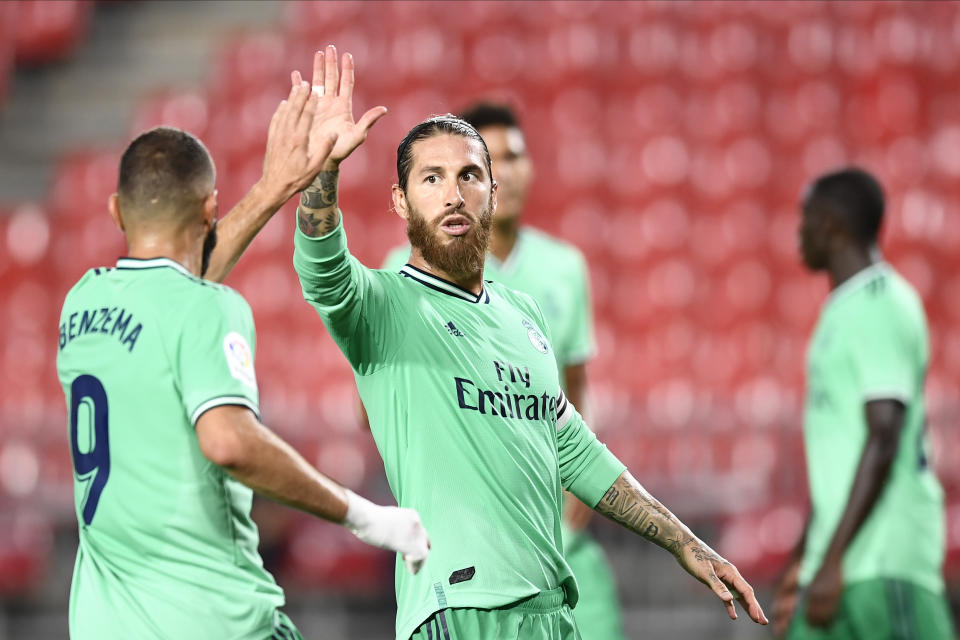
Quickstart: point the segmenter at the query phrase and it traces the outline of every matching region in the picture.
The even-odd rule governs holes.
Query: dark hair
[[[487,146],[477,131],[469,122],[448,113],[444,115],[430,117],[413,127],[406,135],[400,143],[397,150],[397,167],[398,183],[402,190],[406,191],[408,179],[412,166],[412,146],[419,141],[440,134],[448,134],[457,135],[479,141],[482,147],[488,175],[491,176],[491,160]]]
[[[469,123],[478,130],[491,126],[503,126],[509,128],[519,128],[519,121],[514,111],[507,104],[483,101],[478,101],[468,106],[459,114],[459,118]]]
[[[208,151],[196,137],[185,131],[172,127],[160,126],[142,133],[127,147],[120,161],[118,187],[118,193],[122,206],[130,212],[175,213],[187,208],[194,207],[210,192],[215,178],[215,170]]]
[[[866,247],[876,242],[883,218],[885,205],[883,191],[880,185],[872,175],[861,169],[853,167],[823,175],[816,179],[810,190],[806,203],[819,206],[832,212],[854,238]]]

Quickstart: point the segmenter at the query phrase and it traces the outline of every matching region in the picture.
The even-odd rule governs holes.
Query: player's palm
[[[314,91],[321,94],[317,106],[310,137],[310,150],[322,148],[323,142],[333,134],[337,136],[337,141],[324,166],[324,170],[333,170],[365,140],[370,129],[376,121],[386,113],[386,108],[381,106],[375,107],[365,112],[358,121],[354,121],[352,99],[354,80],[353,58],[349,53],[343,54],[342,69],[338,65],[336,48],[330,44],[325,51],[318,51],[315,55],[313,73],[313,83]]]

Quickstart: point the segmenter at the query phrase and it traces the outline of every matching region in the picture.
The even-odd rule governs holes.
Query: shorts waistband
[[[565,604],[566,599],[563,587],[559,587],[548,591],[542,591],[537,594],[508,605],[502,608],[538,613],[550,613],[559,609]]]

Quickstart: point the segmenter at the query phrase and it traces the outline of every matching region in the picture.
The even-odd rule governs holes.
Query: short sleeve
[[[239,405],[248,407],[259,417],[258,390],[254,366],[255,348],[255,331],[250,307],[239,295],[230,290],[216,289],[195,304],[185,315],[177,351],[177,373],[185,410],[194,426],[201,415],[209,409],[223,405]]]
[[[905,403],[913,396],[918,384],[918,376],[922,376],[921,365],[915,355],[915,336],[905,318],[889,305],[875,305],[870,313],[860,314],[856,321],[849,323],[850,330],[848,334],[851,361],[859,393],[864,401],[887,399],[896,399]]]
[[[593,318],[589,285],[589,274],[586,262],[578,251],[575,255],[575,269],[571,284],[573,295],[573,307],[571,311],[572,322],[570,329],[569,344],[565,345],[562,361],[564,366],[582,364],[589,360],[594,354],[596,349],[593,331]]]

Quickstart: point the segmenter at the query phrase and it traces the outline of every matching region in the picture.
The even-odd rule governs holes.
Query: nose
[[[444,207],[458,209],[465,203],[460,192],[458,181],[456,181],[451,188],[449,188],[444,200],[445,200]]]

